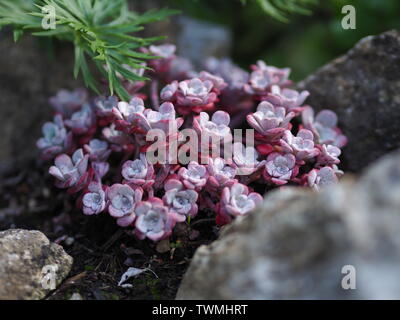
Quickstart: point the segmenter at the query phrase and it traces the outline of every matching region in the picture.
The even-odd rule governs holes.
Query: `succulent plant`
[[[161,240],[170,236],[176,224],[184,223],[199,214],[204,215],[214,212],[217,225],[226,224],[236,217],[248,214],[263,200],[260,190],[268,190],[285,185],[297,185],[318,190],[338,181],[343,172],[339,169],[341,149],[348,141],[339,128],[336,114],[329,110],[320,111],[315,117],[313,107],[304,104],[309,93],[288,88],[289,69],[279,69],[258,61],[249,74],[227,60],[209,59],[204,71],[196,72],[188,61],[176,55],[174,45],[152,46],[142,51],[160,57],[147,62],[153,69],[143,68],[140,72],[151,79],[148,90],[144,90],[144,83],[132,83],[124,80],[124,71],[119,74],[132,98],[125,102],[116,96],[88,98],[83,90],[63,91],[50,100],[57,111],[54,121],[43,124],[43,136],[37,143],[44,159],[55,159],[49,170],[57,187],[67,189],[69,193],[82,192],[76,203],[85,215],[95,215],[107,211],[121,227],[134,228],[133,233],[140,239]],[[236,135],[235,128],[252,127],[254,141],[246,141],[248,135]],[[159,158],[155,154],[166,155]]]

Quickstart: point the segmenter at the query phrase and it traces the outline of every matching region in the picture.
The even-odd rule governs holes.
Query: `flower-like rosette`
[[[135,119],[137,115],[142,115],[145,109],[143,100],[135,97],[136,98],[131,99],[129,103],[122,101],[117,104],[117,106],[112,109],[112,113],[113,113],[116,119],[115,123],[117,127],[128,132]]]
[[[301,129],[295,137],[290,130],[286,130],[283,135],[282,139],[280,141],[282,148],[285,152],[291,153],[295,155],[297,160],[305,160],[310,159],[315,157],[321,152],[317,149],[314,144],[314,137],[313,133],[309,130],[305,129]]]
[[[105,141],[97,139],[94,139],[90,140],[89,144],[84,145],[84,149],[89,155],[90,160],[95,161],[103,162],[107,160],[111,152],[111,151],[108,147],[108,143]]]
[[[176,222],[183,222],[189,216],[194,217],[198,211],[198,207],[196,203],[198,198],[198,194],[196,191],[185,188],[182,182],[176,179],[169,179],[165,184],[164,188],[165,190],[165,194],[163,198],[164,203],[169,206],[170,212],[173,216]]]
[[[224,79],[216,75],[214,75],[206,71],[201,71],[198,78],[204,82],[207,81],[211,81],[213,85],[213,87],[212,89],[217,95],[224,89],[228,86]]]
[[[207,168],[203,165],[201,165],[194,161],[190,161],[187,168],[181,167],[178,172],[178,176],[186,188],[194,190],[199,191],[204,187],[207,181],[208,177]]]
[[[146,117],[149,124],[152,129],[159,129],[163,130],[166,134],[172,134],[183,125],[183,118],[176,118],[176,114],[174,105],[169,102],[165,102],[160,105],[159,111],[148,110],[146,113]]]
[[[95,120],[95,115],[92,109],[89,104],[85,104],[80,111],[78,111],[72,114],[71,118],[64,121],[65,125],[71,129],[74,134],[80,135],[87,134],[94,130],[96,125]]]
[[[176,94],[178,90],[179,85],[178,81],[174,81],[169,84],[168,84],[161,90],[160,95],[160,96],[163,101],[167,101],[175,103],[176,101]]]
[[[158,111],[147,109],[142,113],[134,113],[131,119],[132,127],[132,132],[141,134],[145,135],[152,129],[158,129],[163,130],[167,137],[173,136],[177,137],[177,130],[182,126],[183,122],[183,118],[176,118],[176,114],[175,109],[173,104],[169,102],[165,102],[160,106]]]
[[[71,188],[71,192],[76,192],[80,190],[87,184],[90,174],[87,170],[88,166],[88,161],[89,155],[84,155],[82,149],[78,149],[78,150],[74,152],[72,158],[66,154],[62,154],[56,157],[54,164],[54,166],[50,166],[49,173],[56,178],[55,185],[60,188]]]
[[[102,117],[110,117],[114,114],[113,113],[112,109],[118,106],[118,98],[115,96],[107,96],[109,97],[103,96],[99,96],[101,97],[97,97],[94,101],[94,108],[97,116]]]
[[[199,78],[192,78],[192,79],[179,82],[176,92],[172,97],[176,102],[177,111],[183,115],[187,115],[193,112],[195,113],[199,113],[202,111],[210,111],[214,109],[214,104],[217,100],[217,94],[213,91],[214,85],[212,81],[208,80],[204,80],[204,81]],[[164,95],[165,97],[165,90]]]
[[[135,210],[135,204],[142,200],[143,190],[139,187],[133,188],[128,185],[124,184],[119,184],[117,183],[108,188],[106,193],[108,210],[111,216],[117,219],[117,224],[124,227],[131,225],[134,221],[136,217]]]
[[[208,174],[207,188],[215,192],[222,190],[223,188],[231,186],[238,181],[235,178],[237,172],[237,168],[232,164],[227,164],[223,159],[219,157],[214,159],[210,157],[208,160],[207,168]]]
[[[140,186],[144,189],[148,189],[153,186],[155,177],[155,173],[153,165],[149,164],[145,155],[141,153],[139,159],[133,160],[129,160],[124,163],[122,169],[122,175],[124,178],[126,183],[130,185],[136,186]]]
[[[293,112],[286,113],[286,109],[283,107],[277,107],[266,101],[264,101],[259,104],[255,113],[252,113],[247,116],[247,122],[260,134],[268,139],[273,140],[280,138],[285,130],[290,130],[291,126],[290,122],[295,115],[295,113]]]
[[[323,144],[320,148],[320,153],[317,159],[317,163],[319,166],[340,164],[340,161],[338,157],[339,157],[341,153],[341,151],[338,147],[331,145],[327,145]]]
[[[57,94],[49,99],[50,105],[55,109],[57,113],[61,114],[63,117],[67,118],[71,116],[75,112],[80,110],[83,105],[87,102],[88,98],[88,94],[86,90],[82,88],[79,88],[72,91],[66,90],[64,89],[57,92]]]
[[[338,178],[336,174],[334,169],[328,166],[324,167],[320,168],[322,169],[314,169],[309,172],[307,176],[307,180],[308,186],[309,186],[317,190],[319,190],[324,187],[334,184],[338,182]]]
[[[211,120],[209,115],[205,112],[201,112],[200,115],[195,117],[193,122],[193,126],[199,135],[202,141],[208,145],[210,136],[213,142],[219,142],[223,141],[227,142],[231,140],[232,136],[231,131],[229,127],[230,117],[228,113],[224,111],[217,111],[212,115]]]
[[[110,147],[111,151],[119,152],[125,149],[129,149],[133,142],[133,141],[132,137],[124,132],[116,129],[116,125],[114,123],[109,126],[103,128],[102,133],[103,137],[111,144]]]
[[[53,122],[47,122],[42,126],[43,137],[37,141],[37,147],[41,150],[41,154],[43,159],[48,160],[63,152],[67,152],[71,149],[72,145],[72,141],[73,137],[71,132],[68,133],[63,121],[61,115],[56,115]]]
[[[83,213],[86,215],[90,215],[97,214],[101,213],[105,209],[106,205],[106,195],[102,185],[99,181],[92,181],[88,187],[88,191],[83,197],[82,201],[83,209]]]
[[[337,126],[338,119],[336,113],[330,110],[324,110],[320,111],[314,119],[314,112],[313,108],[309,107],[305,107],[302,113],[302,118],[303,126],[307,129],[312,131],[316,137],[319,144],[331,144],[339,148],[344,147],[347,143],[347,138],[343,135],[341,131]]]
[[[265,165],[265,169],[263,174],[265,179],[277,185],[283,185],[287,183],[291,179],[297,176],[299,169],[296,163],[296,159],[294,155],[289,153],[285,154],[275,152],[268,155]]]
[[[250,146],[246,147],[240,142],[235,142],[233,145],[233,161],[237,169],[237,175],[248,176],[252,174],[260,168],[263,164],[263,162],[258,161],[259,154],[255,148]]]
[[[285,88],[281,89],[281,87],[274,85],[271,89],[271,93],[268,93],[264,98],[264,100],[269,102],[274,105],[284,107],[288,112],[293,111],[298,115],[303,110],[302,105],[309,95],[308,91],[299,92],[296,90]]]
[[[149,66],[155,70],[156,74],[168,72],[170,68],[170,65],[173,60],[176,56],[175,57],[176,46],[171,44],[164,44],[160,45],[153,45],[149,46],[148,53],[158,57],[157,59],[150,60],[149,62]]]
[[[161,199],[152,197],[145,201],[140,201],[136,206],[135,210],[137,217],[135,224],[135,232],[136,236],[140,239],[148,238],[154,241],[158,241],[167,237],[172,233],[172,228],[174,227],[175,221],[169,213],[168,208],[166,207]]]
[[[245,90],[250,93],[262,96],[268,94],[270,90],[273,85],[283,86],[287,86],[292,83],[288,79],[291,70],[287,68],[281,69],[271,66],[266,65],[263,61],[258,61],[257,64],[252,66],[253,71],[250,75],[249,82],[250,83],[245,86]]]
[[[261,195],[255,192],[250,192],[249,188],[241,183],[236,183],[230,187],[224,188],[221,195],[221,199],[219,209],[220,220],[229,220],[229,216],[242,216],[247,214],[253,210],[261,203],[263,199]]]

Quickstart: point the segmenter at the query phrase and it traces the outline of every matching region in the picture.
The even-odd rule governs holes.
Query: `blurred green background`
[[[269,64],[281,67],[291,67],[293,80],[300,80],[327,62],[344,53],[354,45],[359,39],[372,34],[377,34],[390,29],[400,29],[400,0],[320,0],[317,5],[310,7],[313,13],[309,16],[295,14],[289,16],[289,23],[283,23],[276,20],[264,13],[254,0],[247,0],[247,5],[238,0],[169,0],[170,6],[181,9],[184,13],[198,19],[222,24],[230,28],[233,33],[233,40],[232,57],[235,62],[246,68],[258,59],[264,60]],[[344,15],[340,11],[345,4],[352,4],[356,9],[356,30],[344,30],[341,26],[341,21]]]

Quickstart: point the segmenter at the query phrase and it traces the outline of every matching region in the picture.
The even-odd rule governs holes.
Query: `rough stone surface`
[[[266,198],[262,207],[248,216],[235,222],[224,230],[218,240],[208,246],[203,246],[198,249],[184,278],[177,295],[177,299],[400,299],[399,267],[400,263],[400,151],[385,157],[374,165],[357,181],[352,178],[345,179],[339,184],[317,193],[303,189],[290,187],[273,192]],[[342,288],[342,280],[349,271],[342,275],[342,268],[347,265],[354,266],[356,290]]]
[[[332,109],[338,114],[341,127],[349,139],[349,143],[344,152],[343,157],[346,169],[357,172],[381,156],[400,147],[400,31],[390,31],[379,35],[367,37],[363,39],[351,50],[347,54],[332,61],[299,84],[298,88],[309,90],[311,94],[307,101],[311,105],[318,110],[326,108]]]
[[[57,46],[55,53],[56,58],[52,59],[48,56],[45,49],[40,47],[37,39],[25,35],[19,42],[14,43],[9,32],[2,31],[0,45],[0,118],[2,122],[0,128],[0,174],[2,168],[6,168],[11,165],[15,165],[15,161],[20,162],[37,154],[36,141],[41,136],[41,127],[44,122],[52,118],[52,113],[47,99],[53,95],[61,88],[73,88],[79,86],[79,82],[73,81],[73,49],[69,46]]]
[[[61,246],[50,242],[44,234],[38,231],[30,231],[19,229],[12,229],[0,232],[0,300],[8,299],[12,300],[17,299],[42,299],[51,290],[43,288],[42,281],[44,274],[42,272],[44,266],[53,265],[58,266],[55,273],[57,286],[67,276],[70,271],[72,265],[73,259],[65,252]],[[45,284],[45,287],[50,287]]]

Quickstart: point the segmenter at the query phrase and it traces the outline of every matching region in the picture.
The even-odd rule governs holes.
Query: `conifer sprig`
[[[178,13],[178,11],[169,9],[153,10],[140,14],[130,11],[126,0],[0,0],[0,26],[11,25],[14,31],[14,39],[18,40],[24,32],[29,32],[36,36],[49,37],[54,37],[72,42],[75,47],[75,56],[74,77],[82,74],[85,84],[96,92],[99,93],[99,85],[90,70],[89,64],[94,63],[103,75],[108,79],[110,94],[115,93],[125,100],[130,98],[117,75],[121,74],[127,81],[143,81],[147,79],[135,71],[142,69],[145,61],[156,57],[139,51],[140,47],[147,46],[164,37],[144,38],[133,36],[135,32],[142,30],[145,24],[166,19],[170,15]],[[54,7],[56,29],[43,30],[42,21],[48,14],[42,9],[46,6]]]

